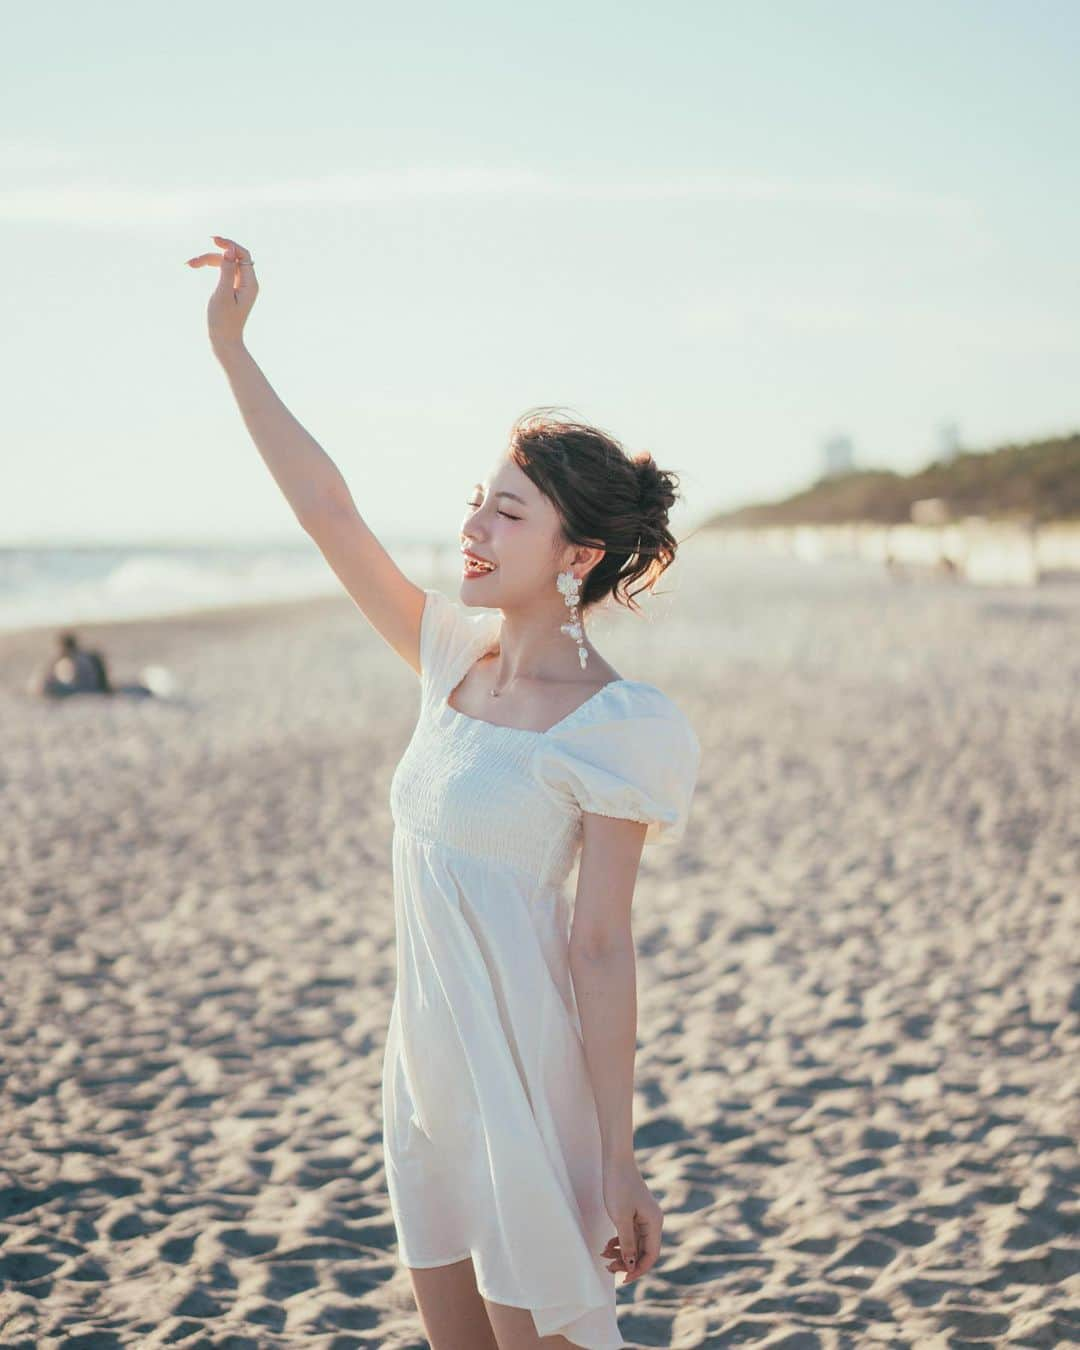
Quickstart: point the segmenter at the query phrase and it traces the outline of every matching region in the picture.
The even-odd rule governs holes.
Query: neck
[[[560,631],[560,624],[570,620],[568,607],[561,606],[550,613],[504,611],[498,642],[498,652],[492,658],[490,675],[493,693],[501,692],[508,686],[520,681],[535,681],[547,683],[568,682],[580,678],[581,668],[577,641]],[[583,642],[591,657],[592,650],[587,633],[583,633]]]

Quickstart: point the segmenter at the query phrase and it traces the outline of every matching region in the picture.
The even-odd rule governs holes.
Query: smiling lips
[[[496,565],[475,555],[463,550],[464,568],[464,574],[468,577],[479,577],[495,570]]]

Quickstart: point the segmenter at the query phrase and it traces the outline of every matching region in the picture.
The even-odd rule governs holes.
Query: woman
[[[536,1346],[621,1347],[612,1271],[638,1280],[658,1259],[663,1215],[634,1162],[631,1124],[637,1001],[629,908],[643,845],[682,837],[699,767],[700,745],[684,714],[655,686],[619,676],[588,641],[580,612],[641,576],[650,585],[675,556],[666,516],[674,498],[671,479],[646,454],[632,459],[596,429],[539,415],[518,420],[508,450],[469,497],[462,530],[462,598],[476,613],[406,579],[363,521],[335,464],[285,409],[243,344],[242,331],[258,290],[250,253],[232,240],[213,236],[220,248],[188,262],[222,269],[208,308],[210,337],[256,445],[299,520],[368,620],[420,678],[420,718],[391,782],[397,981],[385,1048],[382,1106],[387,1186],[400,1249],[433,1350],[522,1350]],[[563,885],[577,857],[578,877],[573,914]]]

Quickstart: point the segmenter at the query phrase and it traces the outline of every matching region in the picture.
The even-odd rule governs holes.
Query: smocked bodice
[[[413,735],[391,781],[390,804],[395,828],[427,842],[522,871],[541,886],[561,886],[571,870],[581,839],[581,816],[540,789],[532,770],[544,738],[538,733],[497,726],[464,715],[445,704],[424,703]]]

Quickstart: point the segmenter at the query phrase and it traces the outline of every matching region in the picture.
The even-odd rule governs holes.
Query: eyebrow
[[[530,504],[518,495],[509,491],[503,490],[494,494],[497,498],[508,497],[518,502],[525,507]],[[473,485],[476,488],[483,490],[483,484],[478,482]]]

